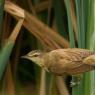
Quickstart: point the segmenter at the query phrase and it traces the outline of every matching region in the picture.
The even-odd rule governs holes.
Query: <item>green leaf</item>
[[[7,65],[10,55],[12,51],[12,49],[14,45],[15,44],[11,41],[9,41],[9,42],[5,44],[4,48],[1,50],[0,55],[0,79],[1,79]]]
[[[75,42],[74,37],[73,26],[71,20],[70,5],[70,0],[65,0],[65,2],[67,10],[68,22],[68,26],[69,30],[68,28],[69,32],[70,45],[71,49],[73,47],[75,47]]]
[[[4,7],[4,4],[5,0],[0,0],[0,48],[1,46],[1,42],[2,32],[3,20]]]
[[[85,47],[86,42],[85,44],[86,41],[86,37],[85,39],[86,36],[87,26],[87,17],[88,13],[87,9],[89,9],[89,5],[88,7],[89,3],[88,0],[75,0],[76,10],[77,19],[77,23],[78,31],[77,29],[78,33],[78,48],[85,48],[86,46]],[[72,95],[84,95],[83,92],[84,94],[84,89],[88,88],[85,86],[85,83],[87,83],[87,81],[85,81],[86,75],[84,75],[82,81],[81,79],[80,84],[73,88],[72,93]]]
[[[55,17],[56,25],[58,26],[56,26],[58,30],[59,33],[66,38],[67,36],[67,34],[64,28],[64,18],[63,20],[64,13],[64,9],[62,0],[53,0],[53,4]]]
[[[88,23],[86,24],[88,24],[86,36],[86,48],[90,49],[91,50],[95,51],[95,0],[89,0],[89,9],[88,13],[89,11],[88,18]],[[95,71],[92,71],[90,72],[85,75],[84,84],[85,88],[84,91],[84,95],[95,95],[95,89],[94,91],[95,87]]]

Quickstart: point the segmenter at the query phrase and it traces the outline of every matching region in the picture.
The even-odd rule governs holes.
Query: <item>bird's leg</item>
[[[73,78],[71,82],[70,83],[70,87],[73,87],[79,85],[82,79],[82,74],[78,74],[80,75],[73,75]]]

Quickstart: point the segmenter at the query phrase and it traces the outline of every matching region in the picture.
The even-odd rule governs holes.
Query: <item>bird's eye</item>
[[[31,55],[34,57],[40,56],[37,54],[33,54],[35,55]]]
[[[34,53],[36,54],[32,54],[31,57],[37,57],[41,54],[39,53]]]
[[[30,57],[37,57],[41,55],[41,53],[39,52],[31,51],[33,52],[29,52],[27,55]]]

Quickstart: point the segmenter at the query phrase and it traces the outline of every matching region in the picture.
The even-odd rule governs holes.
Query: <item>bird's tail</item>
[[[95,66],[95,54],[91,55],[87,57],[83,60],[83,63],[90,65]]]

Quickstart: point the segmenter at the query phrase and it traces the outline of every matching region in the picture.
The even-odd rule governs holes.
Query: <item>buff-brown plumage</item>
[[[78,74],[88,71],[93,70],[94,68],[92,65],[84,64],[83,61],[85,58],[95,53],[95,52],[84,49],[78,49],[74,48],[76,49],[60,49],[54,50],[46,54],[44,57],[45,61],[44,59],[45,63],[44,64],[46,68],[47,66],[48,70],[59,75],[61,75],[65,73],[72,75]]]
[[[42,62],[43,63],[39,66],[43,66],[42,67],[47,69],[49,71],[55,74],[60,75],[66,74],[73,75],[80,74],[94,69],[94,65],[87,64],[87,61],[85,62],[82,61],[89,56],[93,55],[94,53],[95,55],[95,52],[89,50],[83,49],[71,48],[73,49],[69,48],[67,49],[58,49],[45,53],[40,53],[40,55],[35,57],[41,59],[41,60],[38,64]],[[27,55],[29,60],[29,57],[30,57],[31,60],[33,60],[33,56],[30,56],[31,55],[35,53],[30,53],[28,54]],[[37,52],[36,53],[37,55]]]

